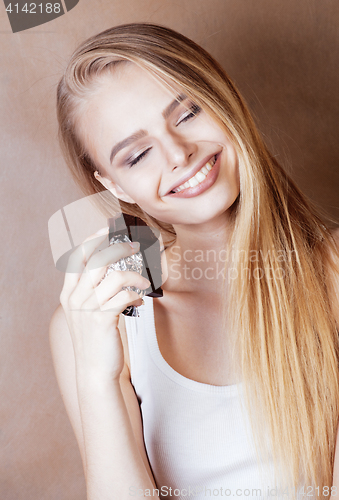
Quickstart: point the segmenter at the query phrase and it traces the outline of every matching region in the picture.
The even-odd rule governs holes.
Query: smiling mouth
[[[212,169],[217,159],[218,155],[219,154],[216,154],[193,176],[184,183],[180,185],[172,190],[171,190],[169,194],[176,193],[184,190],[190,188],[197,186],[205,180],[208,174]]]

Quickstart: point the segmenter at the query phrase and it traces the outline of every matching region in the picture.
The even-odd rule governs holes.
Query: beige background
[[[268,142],[302,188],[322,207],[339,220],[339,143],[337,139],[339,72],[339,4],[338,0],[82,0],[73,10],[56,20],[25,32],[12,34],[2,1],[0,6],[1,96],[1,205],[2,231],[0,324],[1,328],[0,368],[1,372],[0,441],[0,499],[5,500],[86,500],[79,452],[58,391],[52,366],[47,333],[49,320],[57,304],[64,276],[54,268],[49,246],[47,220],[57,210],[82,196],[69,177],[58,147],[55,108],[56,85],[71,52],[82,40],[113,25],[135,21],[151,21],[165,24],[192,38],[212,53],[225,67],[247,99]]]

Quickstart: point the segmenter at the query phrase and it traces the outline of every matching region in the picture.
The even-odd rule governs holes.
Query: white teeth
[[[200,182],[202,182],[206,177],[206,175],[201,171],[199,171],[195,176],[196,179]]]
[[[204,180],[209,172],[213,167],[216,161],[216,157],[214,156],[211,160],[204,165],[195,175],[183,184],[173,190],[173,192],[178,192],[182,190],[190,187],[194,187],[196,186]]]
[[[196,178],[195,176],[193,177],[188,181],[190,185],[190,187],[194,187],[198,185],[199,183],[199,182]]]

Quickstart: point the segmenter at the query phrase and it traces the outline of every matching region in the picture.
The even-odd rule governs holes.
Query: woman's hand
[[[123,348],[118,328],[119,314],[129,305],[142,305],[142,300],[136,292],[122,289],[122,287],[131,286],[141,289],[147,289],[150,285],[149,281],[136,272],[128,271],[112,271],[103,279],[108,265],[137,252],[140,246],[138,242],[130,243],[121,243],[108,246],[108,228],[103,236],[101,231],[89,238],[71,254],[60,299],[61,304],[64,310],[72,339],[76,364],[77,376],[96,376],[118,380],[124,365]],[[101,250],[98,248],[103,245],[106,238],[107,247]]]

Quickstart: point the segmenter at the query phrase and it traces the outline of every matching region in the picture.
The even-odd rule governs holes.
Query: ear
[[[99,171],[95,171],[94,176],[107,190],[111,191],[114,196],[120,200],[125,202],[134,204],[135,202],[132,198],[123,191],[122,188],[112,181],[112,180],[102,176],[97,172]]]

